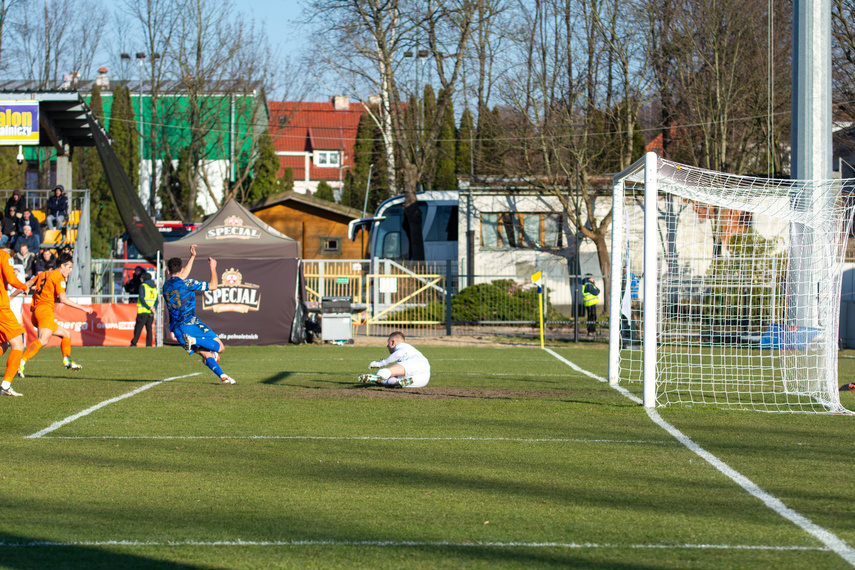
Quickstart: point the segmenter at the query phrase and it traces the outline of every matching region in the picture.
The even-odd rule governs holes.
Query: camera
[[[24,156],[20,145],[19,148],[18,153],[16,157],[17,164],[23,164],[24,160]]]

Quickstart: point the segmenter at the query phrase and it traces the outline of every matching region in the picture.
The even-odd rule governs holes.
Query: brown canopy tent
[[[197,257],[189,278],[208,282],[210,275],[207,257],[217,259],[218,290],[197,295],[197,317],[216,332],[225,345],[266,345],[305,341],[303,301],[305,297],[299,243],[272,228],[232,199],[194,231],[180,240],[164,243],[164,259],[179,257],[186,263],[189,258],[191,245],[196,244]],[[168,342],[176,342],[166,328],[164,338]]]

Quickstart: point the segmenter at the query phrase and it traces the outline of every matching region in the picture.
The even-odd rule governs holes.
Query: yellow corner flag
[[[538,305],[540,336],[540,342],[541,348],[544,348],[544,340],[543,317],[543,299],[542,275],[541,271],[538,271],[530,277],[537,286],[538,298]]]

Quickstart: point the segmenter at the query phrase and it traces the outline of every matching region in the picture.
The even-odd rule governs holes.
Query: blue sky
[[[265,28],[272,45],[282,48],[282,52],[300,50],[306,39],[306,34],[292,22],[301,16],[302,1],[294,0],[240,0],[236,5],[240,11],[253,16],[257,21],[265,24]]]

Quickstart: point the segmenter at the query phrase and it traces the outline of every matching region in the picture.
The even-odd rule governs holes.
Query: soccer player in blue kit
[[[235,380],[223,372],[219,365],[219,355],[224,349],[224,345],[213,331],[196,317],[195,311],[196,307],[195,292],[200,291],[213,291],[217,289],[218,283],[216,271],[217,263],[215,259],[209,257],[209,266],[211,270],[210,282],[201,282],[188,278],[196,255],[196,244],[190,246],[190,258],[186,266],[182,266],[182,260],[177,257],[167,260],[168,278],[162,286],[162,292],[169,315],[169,327],[175,338],[181,341],[188,354],[198,353],[205,364],[219,377],[222,384],[236,384]]]

